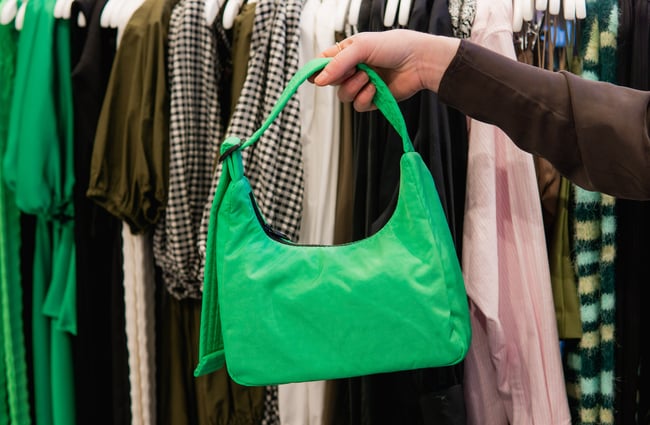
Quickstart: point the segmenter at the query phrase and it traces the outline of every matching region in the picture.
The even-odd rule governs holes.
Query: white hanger
[[[128,0],[111,0],[114,4],[114,5],[109,16],[109,28],[117,28],[121,25],[122,21],[121,16],[121,12]]]
[[[110,28],[110,18],[112,14],[118,0],[108,0],[103,9],[100,16],[100,26],[103,28]]]
[[[560,12],[560,5],[561,1],[559,0],[549,0],[548,5],[548,10],[551,15],[558,15]]]
[[[62,18],[63,17],[63,13],[64,3],[67,3],[67,0],[56,0],[53,11],[53,16],[58,19]]]
[[[534,3],[533,5],[534,0],[523,0],[522,5],[522,12],[523,20],[526,21],[532,21],[534,17]]]
[[[72,4],[74,0],[56,0],[53,13],[54,17],[58,19],[70,19]]]
[[[348,17],[348,23],[353,26],[357,26],[358,22],[360,11],[362,0],[351,0]]]
[[[18,8],[17,0],[6,0],[0,12],[0,24],[5,25],[9,24],[16,16]]]
[[[563,2],[564,16],[565,20],[575,20],[576,10],[576,1],[574,0],[564,0]]]
[[[576,18],[579,19],[585,19],[587,15],[586,8],[586,0],[575,0],[575,5],[576,3],[575,10]]]
[[[125,28],[134,12],[141,6],[144,0],[131,0],[127,1],[123,0],[118,4],[118,8],[111,14],[111,27],[118,28]]]
[[[513,19],[512,24],[513,32],[518,32],[522,30],[523,26],[523,0],[513,0]]]
[[[398,17],[398,21],[399,25],[404,26],[408,26],[409,20],[411,10],[412,0],[400,0],[399,12]]]
[[[72,7],[74,0],[67,0],[67,3],[63,11],[63,19],[70,19],[71,15]],[[81,15],[83,15],[83,13],[78,14]]]
[[[223,18],[223,27],[227,30],[232,28],[234,24],[235,19],[239,13],[242,6],[245,0],[226,0],[226,3],[224,7]]]
[[[538,11],[546,11],[548,4],[548,0],[536,0],[535,5],[535,9]]]
[[[343,32],[345,28],[346,19],[347,17],[350,4],[350,0],[338,0],[336,5],[335,28],[335,32]]]
[[[215,21],[220,9],[222,5],[222,0],[206,0],[204,7],[204,13],[206,22],[209,26],[213,25]]]
[[[16,14],[15,22],[15,26],[16,30],[21,31],[24,25],[24,21],[26,8],[28,1],[29,0],[24,0],[20,6]]]
[[[400,0],[386,0],[385,8],[385,12],[383,22],[384,27],[392,27],[396,20],[398,9],[399,4]]]

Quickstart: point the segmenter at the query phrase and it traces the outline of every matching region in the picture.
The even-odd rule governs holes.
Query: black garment
[[[130,408],[127,353],[124,326],[124,300],[123,293],[119,221],[97,206],[85,196],[89,181],[90,163],[96,126],[111,69],[115,48],[116,34],[114,30],[101,28],[99,23],[101,12],[107,0],[77,0],[72,4],[71,23],[71,48],[74,115],[74,144],[75,186],[74,190],[78,332],[73,341],[73,352],[75,365],[76,415],[78,424],[119,424],[130,423]],[[86,17],[87,27],[77,27],[77,17],[81,12]]]
[[[617,255],[615,267],[616,275],[616,382],[616,423],[623,425],[650,424],[650,363],[650,349],[645,329],[650,317],[650,313],[647,308],[647,302],[650,298],[650,288],[647,283],[650,272],[650,243],[650,202],[632,201],[619,199],[616,204],[617,224]],[[650,3],[645,0],[620,0],[619,5],[621,11],[618,36],[617,65],[618,84],[642,90],[650,90]]]
[[[20,234],[21,238],[20,255],[22,298],[22,313],[24,338],[28,379],[30,413],[32,425],[36,423],[35,418],[35,402],[33,348],[32,326],[33,320],[32,310],[33,300],[33,270],[35,246],[36,217],[34,215],[21,213],[21,229]]]
[[[451,367],[426,369],[368,376],[338,381],[335,400],[331,409],[332,424],[437,424],[462,424],[466,423],[462,379],[462,365]],[[434,93],[422,92],[400,103],[413,144],[431,171],[450,226],[459,257],[461,248],[467,160],[467,131],[465,116],[441,104]],[[402,145],[399,137],[378,111],[355,115],[354,159],[355,175],[354,212],[354,239],[366,237],[381,229],[395,210],[399,184],[399,159],[402,153]],[[409,23],[409,29],[443,35],[453,35],[447,1],[441,0],[414,1]],[[362,1],[358,27],[360,31],[383,31],[384,0]]]

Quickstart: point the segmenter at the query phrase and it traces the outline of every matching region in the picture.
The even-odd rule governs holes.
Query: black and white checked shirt
[[[178,299],[201,297],[202,277],[202,257],[198,250],[198,238],[203,210],[210,193],[214,162],[223,132],[218,99],[218,82],[219,78],[216,35],[214,29],[207,26],[204,16],[204,0],[182,0],[173,8],[169,28],[168,70],[170,95],[170,162],[168,202],[162,218],[156,225],[154,236],[154,254],[156,262],[161,268],[166,286],[170,293]]]
[[[246,79],[227,132],[227,136],[234,136],[245,139],[251,136],[269,115],[285,86],[298,69],[299,57],[299,25],[303,0],[260,0],[257,4],[250,50],[250,56]],[[276,120],[255,145],[246,149],[243,154],[246,173],[263,214],[270,225],[295,240],[298,234],[302,210],[303,180],[299,109],[298,98],[294,96]],[[200,237],[201,249],[204,254],[210,206],[218,180],[219,168],[212,183],[209,202],[205,205]]]

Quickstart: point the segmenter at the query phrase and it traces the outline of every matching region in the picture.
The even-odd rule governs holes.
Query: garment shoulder
[[[168,131],[169,111],[165,64],[166,30],[168,22],[158,22],[169,3],[147,0],[136,12],[127,26],[119,48],[116,54],[98,123],[92,157],[88,196],[114,215],[128,222],[134,231],[140,231],[149,227],[157,220],[166,201],[166,185],[168,178]]]

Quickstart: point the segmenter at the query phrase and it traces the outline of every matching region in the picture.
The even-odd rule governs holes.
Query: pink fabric
[[[467,191],[463,241],[463,271],[470,303],[473,337],[465,365],[465,391],[469,424],[485,425],[530,424],[544,425],[571,424],[561,362],[539,198],[532,157],[520,150],[496,127],[471,119]],[[511,27],[512,0],[477,0],[477,9],[471,41],[515,59]]]

